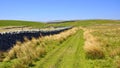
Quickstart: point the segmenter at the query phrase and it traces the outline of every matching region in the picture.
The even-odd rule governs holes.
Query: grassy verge
[[[58,46],[58,45],[67,38],[74,34],[76,32],[77,28],[72,28],[72,29],[65,31],[59,34],[48,36],[43,37],[38,39],[34,39],[34,37],[30,42],[29,40],[25,38],[26,41],[23,43],[21,44],[19,41],[8,53],[3,60],[3,62],[1,62],[0,67],[4,68],[8,67],[6,68],[10,67],[8,68],[15,67],[13,68],[23,67],[21,68],[26,67],[24,68],[31,66],[35,65],[34,64],[34,62],[35,62],[42,58],[46,54],[50,51],[60,46]]]
[[[73,67],[77,68],[81,67],[83,68],[87,68],[88,65],[86,60],[85,58],[85,54],[83,48],[84,41],[83,36],[83,31],[81,30],[79,30],[76,34],[72,36],[62,43],[59,48],[55,49],[52,51],[48,53],[49,54],[45,56],[47,57],[41,59],[41,60],[37,62],[35,68],[75,68]]]
[[[119,43],[120,45],[120,24],[105,24],[107,25],[103,25],[91,26],[87,27],[87,30],[90,32],[86,33],[86,37],[87,39],[85,43],[87,44],[84,47],[84,48],[86,52],[87,57],[89,57],[88,59],[91,64],[92,67],[107,68],[119,68],[120,66],[119,67],[120,54],[119,47],[120,49]],[[89,31],[92,30],[91,32]]]

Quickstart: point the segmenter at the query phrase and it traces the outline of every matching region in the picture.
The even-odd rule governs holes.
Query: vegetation
[[[45,27],[49,27],[68,26],[74,26],[75,28],[68,30],[59,34],[49,36],[41,37],[43,38],[35,39],[33,38],[31,41],[25,38],[27,40],[23,43],[18,42],[11,50],[6,53],[2,54],[0,54],[2,58],[3,62],[0,62],[0,67],[3,68],[30,68],[28,67],[35,68],[120,68],[120,21],[116,20],[80,20],[76,21],[68,21],[61,23],[48,23],[50,24],[39,23],[39,26],[38,23],[32,23],[28,25],[28,23],[23,23],[22,26],[25,25],[31,26],[39,28]],[[7,26],[7,24],[5,25],[0,25],[3,26]],[[19,24],[14,23],[16,24],[15,26]]]
[[[46,25],[40,22],[36,22],[28,21],[24,21],[12,20],[0,20],[0,27],[11,26],[30,26],[40,28],[42,28]]]
[[[104,24],[102,25],[98,25],[90,26],[86,29],[90,29],[95,31],[91,32],[91,35],[95,37],[93,38],[97,38],[92,40],[94,41],[93,43],[92,41],[93,46],[95,46],[98,48],[94,49],[92,48],[94,47],[89,47],[89,49],[91,49],[95,51],[96,52],[100,51],[99,52],[101,53],[96,53],[100,55],[99,57],[101,56],[105,58],[103,59],[102,60],[102,61],[97,64],[101,64],[99,65],[98,66],[102,68],[106,66],[107,67],[111,68],[115,67],[114,68],[118,67],[119,68],[120,66],[120,62],[119,64],[120,60],[120,49],[119,51],[120,45],[120,24]],[[102,64],[100,63],[104,61],[104,62],[106,63]],[[87,50],[85,47],[86,51],[87,51]],[[98,56],[95,54],[94,54],[94,55]],[[94,43],[95,41],[96,43]],[[89,46],[88,44],[87,46]],[[89,50],[88,52],[90,52]],[[92,53],[94,53],[93,51]]]
[[[98,24],[111,24],[109,23],[114,24],[120,23],[120,21],[114,20],[85,20],[71,21],[67,21],[69,22],[65,21],[64,23],[64,21],[60,23],[45,23],[39,22],[25,21],[11,20],[0,20],[0,27],[9,26],[31,26],[37,28],[49,27],[53,27],[66,26],[79,26],[77,27],[82,26],[88,26]]]
[[[6,57],[2,60],[4,61],[0,64],[0,66],[2,66],[3,68],[7,66],[4,66],[5,62],[7,64],[9,61],[9,66],[10,68],[13,67],[17,68],[18,67],[23,67],[27,68],[26,67],[34,65],[34,61],[36,61],[43,57],[44,55],[50,51],[55,48],[63,41],[70,36],[76,32],[77,28],[73,28],[71,29],[66,31],[59,34],[54,35],[50,36],[46,36],[38,39],[33,38],[31,41],[26,38],[25,39],[26,41],[24,43],[18,42],[17,43],[8,53],[7,55],[6,53]]]
[[[81,61],[85,61],[83,47],[82,49],[83,41],[83,40],[81,36],[82,35],[82,31],[80,29],[75,35],[70,37],[60,45],[61,46],[57,48],[48,53],[45,58],[43,58],[39,61],[37,63],[36,68],[50,68],[48,67],[55,68],[73,68],[73,67],[77,68],[77,67],[79,68],[79,66],[85,66],[81,64],[85,64],[85,62],[79,62]],[[77,41],[74,41],[75,40]],[[79,58],[80,57],[82,58]]]

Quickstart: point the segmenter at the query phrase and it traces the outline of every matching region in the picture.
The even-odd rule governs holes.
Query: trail
[[[88,66],[84,64],[86,64],[85,56],[83,48],[84,42],[83,35],[83,31],[81,30],[79,30],[76,34],[70,37],[65,41],[57,48],[50,52],[43,58],[39,61],[37,63],[35,67],[36,68],[88,68],[84,66]]]

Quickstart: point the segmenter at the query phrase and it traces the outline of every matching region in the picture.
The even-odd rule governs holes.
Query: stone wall
[[[57,34],[61,32],[72,28],[73,27],[66,27],[62,28],[64,27],[57,29],[53,30],[49,30],[45,31],[41,30],[37,31],[39,30],[35,31],[36,30],[32,31],[26,31],[12,32],[0,33],[0,51],[4,51],[8,50],[12,47],[14,46],[12,45],[15,45],[17,41],[24,42],[24,39],[25,37],[29,39],[30,40],[33,38],[31,37],[38,38],[42,36],[50,35]]]

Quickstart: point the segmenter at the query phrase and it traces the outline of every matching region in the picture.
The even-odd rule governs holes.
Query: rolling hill
[[[0,25],[1,27],[8,26],[31,26],[35,28],[53,27],[68,26],[74,26],[74,28],[68,30],[60,33],[58,34],[42,37],[37,39],[33,38],[32,39],[32,40],[25,39],[25,41],[24,43],[18,42],[17,43],[11,50],[4,53],[0,53],[0,60],[1,60],[0,64],[0,68],[44,68],[120,68],[120,21],[118,20],[86,20],[68,21],[64,21],[57,23],[58,22],[50,23],[44,23],[34,22],[24,21],[4,20],[0,20]]]

